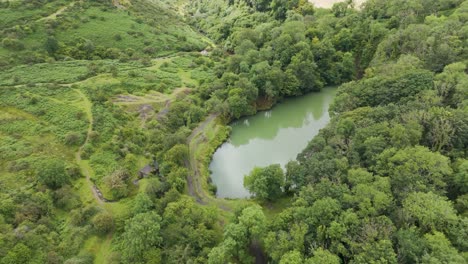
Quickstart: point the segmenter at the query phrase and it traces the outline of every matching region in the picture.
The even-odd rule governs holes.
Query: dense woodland
[[[467,263],[468,253],[468,0],[368,0],[361,8],[348,1],[336,4],[330,9],[320,9],[303,0],[223,0],[131,1],[10,0],[0,2],[0,263],[56,263],[77,264],[102,263],[253,263],[262,259],[269,263]],[[255,196],[248,200],[224,200],[215,198],[216,188],[210,181],[207,167],[213,152],[228,136],[230,121],[271,107],[284,98],[320,91],[324,87],[340,85],[330,111],[333,119],[284,170],[277,164],[253,170],[244,180],[244,186]],[[159,162],[159,174],[140,180],[139,169],[155,161]]]

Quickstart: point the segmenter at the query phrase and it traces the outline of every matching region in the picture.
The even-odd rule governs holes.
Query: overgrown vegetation
[[[335,4],[331,10],[317,9],[303,0],[85,1],[52,0],[48,1],[0,1],[0,243],[0,263],[252,263],[255,257],[274,263],[465,263],[467,259],[467,165],[468,113],[467,40],[468,2],[460,0],[370,0],[360,9],[354,8],[351,0]],[[213,152],[229,133],[228,122],[272,105],[283,97],[298,96],[329,85],[342,85],[331,109],[332,121],[283,172],[278,165],[255,169],[245,180],[245,186],[257,197],[249,201],[221,201],[211,196],[216,188],[210,184],[208,166]],[[141,179],[140,168],[158,161],[159,173]],[[283,210],[268,210],[276,203],[287,205]]]

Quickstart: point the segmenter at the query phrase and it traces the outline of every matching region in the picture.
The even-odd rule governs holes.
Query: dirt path
[[[194,137],[202,132],[203,132],[204,128],[218,116],[217,114],[211,114],[196,128],[192,131],[191,135],[187,139],[189,143],[193,140]]]
[[[344,2],[346,0],[309,0],[309,2],[314,4],[315,7],[324,8],[330,8],[336,3],[340,2]],[[365,2],[367,0],[354,0],[355,6],[357,8],[359,8],[361,4]]]
[[[194,147],[200,142],[194,141],[206,138],[203,134],[205,127],[210,123],[214,121],[218,116],[217,114],[211,114],[196,128],[193,131],[186,141],[189,147],[189,159],[185,163],[185,164],[189,170],[189,174],[187,178],[187,182],[189,194],[196,199],[198,203],[202,204],[206,204],[210,198],[203,189],[201,181],[201,174],[197,165]]]
[[[74,6],[75,4],[75,2],[73,2],[68,5],[61,8],[55,12],[46,17],[41,18],[36,21],[52,20],[56,19],[58,15],[62,14],[64,12],[69,8]]]
[[[98,194],[99,190],[95,186],[91,180],[89,168],[82,162],[81,155],[83,151],[84,147],[88,142],[93,128],[92,104],[83,92],[78,89],[74,89],[80,96],[84,100],[85,111],[89,122],[86,139],[82,146],[79,149],[75,156],[76,161],[85,177],[88,184],[95,199],[99,204],[103,204],[104,202]]]
[[[120,9],[127,9],[127,7],[126,6],[130,5],[130,1],[128,0],[124,1],[126,0],[112,0],[113,5],[117,8]]]

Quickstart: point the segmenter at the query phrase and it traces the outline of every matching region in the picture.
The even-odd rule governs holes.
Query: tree
[[[246,188],[257,197],[263,200],[267,200],[271,201],[279,197],[282,193],[282,188],[284,185],[284,174],[282,169],[279,164],[274,164],[264,168],[255,167],[249,175],[244,177],[244,187]]]
[[[450,167],[448,158],[438,153],[434,153],[422,146],[416,146],[398,150],[391,148],[386,150],[379,156],[377,164],[377,172],[381,175],[389,175],[393,193],[399,198],[404,197],[411,192],[426,191],[430,191],[442,193],[446,185],[444,178],[453,172]]]
[[[41,162],[37,172],[38,180],[42,183],[53,189],[57,189],[61,187],[70,182],[70,176],[67,174],[65,164],[63,160],[55,159],[48,159]]]
[[[128,189],[128,185],[127,180],[128,180],[130,176],[127,170],[121,168],[116,170],[111,174],[105,177],[104,181],[107,186],[111,191],[112,195],[117,198],[122,198],[127,196],[129,191]]]
[[[280,20],[285,20],[287,11],[297,7],[299,3],[299,0],[272,0],[270,6],[272,10],[275,17]]]
[[[232,259],[236,259],[240,263],[252,263],[253,260],[249,253],[249,247],[264,235],[266,219],[261,207],[257,205],[255,205],[243,209],[237,219],[232,223],[228,224],[225,228],[223,242],[218,246],[212,249],[209,255],[209,259],[208,263],[221,264]]]
[[[434,81],[435,87],[439,96],[443,98],[443,102],[454,107],[456,98],[453,98],[457,90],[457,86],[468,79],[468,78],[464,72],[466,68],[466,64],[460,62],[458,63],[450,64],[445,67],[443,73],[436,76]]]
[[[250,107],[249,108],[249,103],[243,93],[242,89],[238,88],[234,88],[229,91],[229,96],[227,100],[229,105],[231,116],[232,116],[237,119],[241,117],[242,115],[246,114]]]
[[[275,261],[279,261],[283,256],[289,252],[293,251],[297,251],[302,254],[304,253],[304,244],[305,236],[308,231],[307,225],[303,223],[299,223],[297,224],[292,224],[292,228],[285,230],[272,231],[267,234],[264,238],[265,249],[266,249],[269,256]],[[278,218],[288,219],[289,215],[286,212]]]
[[[348,147],[349,147],[351,136],[354,134],[355,130],[355,125],[352,119],[347,118],[345,119],[341,119],[337,125],[336,132],[337,134],[342,136],[344,139],[344,144]]]
[[[126,221],[124,231],[120,245],[122,256],[124,263],[146,263],[147,259],[145,259],[145,253],[150,250],[161,246],[162,240],[160,233],[162,219],[157,213],[153,212],[139,213],[129,220]]]
[[[69,132],[65,137],[65,143],[70,146],[75,146],[79,145],[82,141],[82,138],[80,134],[75,132]]]
[[[49,36],[46,41],[44,46],[46,51],[47,51],[50,56],[53,56],[57,52],[59,48],[59,44],[56,38],[52,36]]]
[[[17,243],[11,250],[7,252],[6,256],[4,258],[0,259],[0,263],[5,264],[13,263],[18,264],[25,264],[30,263],[31,258],[32,254],[31,249],[30,249],[22,243]]]
[[[165,162],[171,162],[176,164],[180,166],[184,166],[185,162],[188,157],[188,148],[186,145],[182,144],[177,144],[165,153]]]
[[[25,48],[24,44],[17,39],[15,38],[11,38],[7,37],[2,40],[2,46],[7,49],[9,49],[15,51],[19,51],[24,49]]]
[[[295,45],[294,48],[301,50],[295,54],[291,59],[291,61],[287,68],[289,70],[296,76],[300,83],[300,90],[293,93],[286,95],[296,95],[305,93],[311,91],[320,91],[323,85],[318,71],[317,66],[313,60],[314,59],[308,44],[304,42],[302,42]]]
[[[300,252],[296,251],[291,251],[283,255],[283,256],[280,261],[279,264],[300,264],[304,263],[303,257],[302,256]]]
[[[443,231],[447,229],[448,225],[453,223],[457,220],[457,216],[453,207],[452,203],[445,198],[430,192],[428,193],[418,192],[416,193],[411,193],[403,202],[403,211],[408,218],[407,222],[414,222],[424,230],[429,231],[433,230]]]
[[[150,211],[154,206],[154,204],[153,202],[148,195],[149,194],[143,193],[138,193],[133,202],[133,207],[132,207],[134,215],[138,214],[143,213]]]
[[[306,173],[304,167],[300,165],[297,161],[291,161],[286,164],[285,185],[286,192],[287,191],[297,191],[307,184],[306,178],[305,175]]]
[[[427,121],[428,130],[427,137],[429,141],[433,151],[441,151],[443,147],[449,144],[454,133],[455,132],[451,121],[452,117],[452,113],[445,108],[437,107],[433,107],[428,111],[426,123]]]
[[[101,234],[105,234],[112,230],[114,225],[114,223],[113,218],[111,214],[105,211],[104,211],[95,215],[92,220],[93,227],[95,228],[97,232]]]
[[[313,255],[315,255],[312,257],[307,259],[305,263],[308,264],[320,264],[324,263],[331,264],[339,264],[341,263],[339,257],[331,253],[327,250],[322,248],[319,248],[314,251]]]
[[[464,194],[468,193],[468,160],[463,159],[458,162],[458,166],[457,167],[456,172],[453,176],[454,187],[461,193]]]
[[[379,241],[371,243],[364,245],[362,253],[357,254],[353,260],[349,263],[372,263],[393,264],[397,264],[397,257],[393,249],[392,244],[390,240],[379,240]]]
[[[426,241],[427,245],[428,251],[422,258],[422,263],[446,263],[461,264],[466,263],[466,259],[463,258],[451,244],[449,240],[445,236],[442,232],[435,232],[432,234],[426,234],[424,237]]]
[[[419,263],[423,254],[426,249],[424,238],[422,237],[421,232],[418,228],[414,226],[406,229],[401,229],[396,233],[396,237],[398,242],[397,252],[400,260],[404,263]]]
[[[183,167],[178,167],[175,169],[171,170],[171,171],[167,176],[167,182],[174,188],[181,192],[183,192],[183,191],[186,186],[188,172],[187,168]]]

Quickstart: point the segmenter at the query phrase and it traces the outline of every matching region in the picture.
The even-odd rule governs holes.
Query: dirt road
[[[203,188],[201,181],[201,174],[197,165],[195,154],[195,149],[198,144],[203,143],[199,141],[202,140],[206,137],[203,135],[205,127],[216,119],[218,115],[214,114],[210,114],[197,128],[196,127],[186,141],[189,147],[189,158],[185,164],[189,170],[189,174],[187,178],[187,182],[189,194],[195,198],[199,204],[205,204],[210,199]]]
[[[336,3],[346,1],[344,0],[309,0],[309,2],[313,3],[315,7],[326,8],[330,8]],[[354,0],[355,2],[355,6],[358,8],[361,4],[365,2],[365,0]]]

